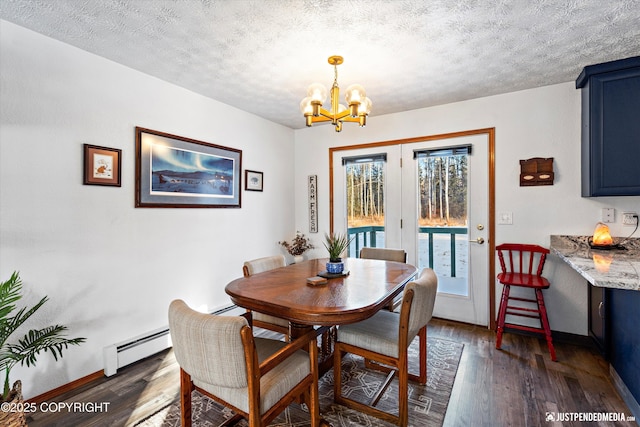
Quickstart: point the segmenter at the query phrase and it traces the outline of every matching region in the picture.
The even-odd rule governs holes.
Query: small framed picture
[[[121,150],[117,149],[84,144],[84,176],[83,185],[121,186]]]
[[[245,170],[245,190],[252,191],[263,191],[263,173],[257,171]]]

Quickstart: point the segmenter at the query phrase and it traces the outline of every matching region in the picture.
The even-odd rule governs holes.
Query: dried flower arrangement
[[[314,247],[309,238],[305,237],[306,236],[297,230],[295,238],[291,242],[283,241],[278,243],[284,247],[290,255],[294,256],[298,256],[304,254],[307,250],[315,248]]]

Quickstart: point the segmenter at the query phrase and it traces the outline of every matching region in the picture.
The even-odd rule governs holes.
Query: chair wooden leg
[[[544,301],[543,295],[541,289],[536,289],[536,294],[541,321],[544,330],[545,336],[552,361],[557,361],[555,350],[552,341],[550,326],[548,320],[546,308]]]
[[[333,363],[334,377],[334,400],[342,398],[341,389],[341,360],[342,356],[339,343],[336,343],[334,350],[334,359]]]
[[[313,381],[310,389],[308,407],[311,420],[311,427],[320,427],[319,394],[319,390],[318,381],[319,377],[318,366],[318,349],[315,339],[310,342],[309,348],[311,368],[311,372]]]
[[[510,285],[503,285],[503,289],[499,311],[497,329],[496,345],[496,349],[501,349],[502,334],[503,336],[506,314],[510,290]]]
[[[227,427],[234,426],[239,422],[244,419],[246,419],[240,414],[235,414],[235,415],[224,422],[217,427]]]
[[[388,374],[385,380],[376,393],[369,402],[369,406],[376,406],[393,379],[397,372],[397,370],[391,370]]]
[[[365,368],[374,370],[377,369],[375,362],[365,358],[364,361]]]
[[[191,427],[192,423],[192,409],[191,400],[193,385],[189,374],[182,369],[180,369],[180,384],[181,406],[181,427]]]
[[[420,385],[425,385],[427,381],[427,327],[426,325],[422,328],[421,328],[418,334],[419,340],[419,377],[418,381]]]
[[[398,404],[399,402],[398,425],[401,427],[406,427],[408,424],[408,363],[406,351],[403,357],[400,357],[398,369],[399,370],[398,374],[399,380],[398,389],[399,397]]]
[[[378,370],[390,373],[387,380],[369,405],[349,398],[342,395],[341,379],[341,360],[343,352],[349,352],[361,356],[366,360],[373,353],[368,351],[358,352],[350,345],[337,343],[334,355],[334,402],[358,411],[363,412],[391,423],[404,427],[408,426],[409,401],[408,396],[409,380],[421,382],[420,377],[424,374],[424,383],[426,383],[426,342],[427,336],[425,327],[419,331],[421,355],[420,354],[421,375],[410,374],[408,370],[408,355],[405,351],[395,362],[383,356],[380,361],[372,359],[371,364]],[[381,410],[375,407],[386,386],[393,378],[395,373],[398,377],[398,416]]]

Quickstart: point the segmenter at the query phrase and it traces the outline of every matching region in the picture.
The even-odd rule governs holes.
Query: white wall
[[[223,287],[241,274],[243,260],[282,252],[276,241],[291,238],[295,234],[293,202],[294,131],[1,20],[0,25],[0,279],[7,280],[13,270],[20,270],[29,303],[49,294],[50,300],[28,326],[40,327],[55,323],[69,326],[69,335],[87,337],[87,343],[67,350],[61,362],[55,363],[49,354],[41,354],[36,368],[15,368],[11,380],[22,379],[25,397],[29,398],[102,369],[103,347],[166,325],[166,310],[171,299],[182,298],[195,307],[212,309],[229,303]],[[243,150],[242,167],[265,172],[265,192],[242,192],[242,209],[134,209],[135,154],[134,131],[135,125]],[[82,185],[82,143],[122,149],[122,184],[121,188]]]
[[[572,82],[385,116],[371,116],[365,129],[347,123],[341,133],[336,133],[332,127],[319,125],[296,131],[295,161],[296,165],[296,226],[303,232],[308,231],[307,194],[306,180],[308,175],[318,174],[319,233],[311,236],[318,244],[313,254],[324,257],[324,251],[321,244],[323,233],[329,230],[328,148],[333,147],[393,140],[492,127],[496,128],[496,212],[513,212],[513,225],[496,225],[496,242],[524,242],[549,246],[549,236],[555,234],[578,235],[590,235],[601,218],[601,207],[614,207],[617,213],[624,211],[640,212],[640,197],[582,198],[580,186],[580,94]],[[552,256],[545,267],[545,273],[553,283],[545,299],[550,313],[549,318],[553,330],[587,335],[587,288],[583,279]],[[553,186],[519,187],[520,160],[533,157],[554,157],[555,182]],[[610,226],[613,236],[626,236],[633,231],[632,227],[622,225],[618,215],[617,222]],[[374,88],[370,88],[371,94],[375,107]],[[499,300],[501,287],[496,292]]]

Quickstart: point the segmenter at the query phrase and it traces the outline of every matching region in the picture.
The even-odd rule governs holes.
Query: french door
[[[492,210],[493,197],[489,189],[492,184],[492,157],[493,135],[492,130],[468,132],[416,139],[366,145],[351,149],[332,149],[332,231],[349,232],[354,239],[348,256],[358,256],[359,249],[364,246],[372,246],[404,249],[407,253],[407,261],[421,269],[427,267],[435,269],[439,279],[434,316],[481,325],[489,325],[493,314],[493,273]]]

